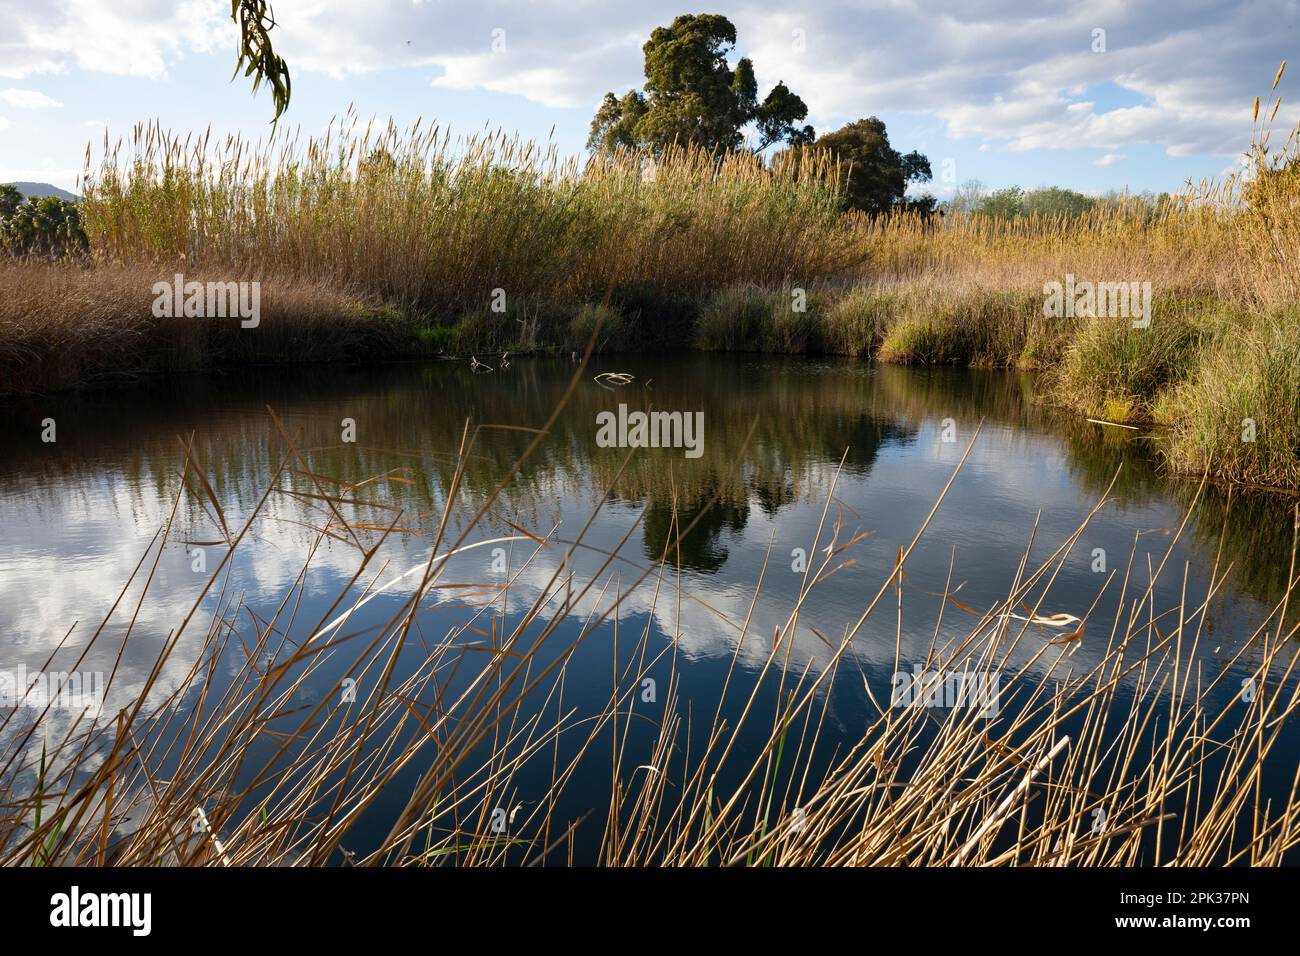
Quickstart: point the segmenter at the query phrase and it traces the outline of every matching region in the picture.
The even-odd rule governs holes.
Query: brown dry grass
[[[257,329],[242,329],[238,319],[155,318],[152,313],[154,283],[171,277],[151,267],[0,261],[0,394],[33,394],[98,382],[130,380],[150,373],[190,371],[221,364],[247,364],[272,361],[357,361],[382,355],[403,336],[393,318],[379,306],[310,281],[273,279],[262,282],[261,321]],[[186,275],[187,280],[206,281],[203,275]]]

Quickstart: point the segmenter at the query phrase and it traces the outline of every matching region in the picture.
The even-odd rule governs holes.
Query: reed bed
[[[833,486],[809,554],[820,554],[774,634],[758,633],[750,625],[762,578],[744,619],[732,621],[737,651],[713,707],[685,701],[678,632],[658,637],[625,619],[628,596],[647,593],[669,604],[693,600],[674,567],[675,550],[694,522],[683,522],[657,559],[646,564],[607,552],[594,573],[576,578],[560,560],[522,612],[505,617],[497,606],[535,564],[584,549],[585,528],[570,540],[541,528],[485,537],[475,533],[560,414],[558,408],[489,493],[467,506],[461,497],[463,473],[487,425],[464,430],[428,560],[396,575],[378,559],[382,542],[402,525],[400,513],[377,522],[355,516],[362,494],[379,501],[385,475],[340,483],[307,467],[305,453],[280,423],[282,463],[265,493],[240,522],[231,521],[192,452],[173,514],[185,495],[209,511],[223,552],[202,596],[162,641],[134,700],[114,714],[85,714],[49,737],[49,714],[19,708],[0,718],[1,860],[10,865],[563,865],[1171,865],[1283,863],[1300,840],[1300,775],[1276,748],[1300,700],[1292,629],[1283,625],[1296,572],[1293,559],[1286,595],[1216,674],[1196,662],[1224,568],[1214,567],[1208,592],[1156,608],[1156,581],[1186,572],[1159,559],[1138,574],[1138,552],[1102,586],[1121,595],[1109,620],[1090,608],[1056,606],[1052,584],[1092,516],[1045,558],[1031,561],[1031,541],[1004,598],[986,609],[971,608],[946,587],[940,603],[970,627],[936,633],[925,659],[893,665],[1001,674],[1001,712],[986,720],[975,709],[895,706],[861,668],[854,643],[901,631],[908,559],[960,473],[961,465],[889,575],[837,633],[817,634],[827,653],[814,665],[792,654],[803,610],[864,539],[832,510]],[[275,495],[290,493],[316,501],[320,524],[299,578],[274,607],[250,605],[229,587],[229,567]],[[73,670],[98,641],[141,642],[135,622],[174,531],[170,521],[149,545],[119,604],[86,644],[67,648]],[[316,551],[327,544],[355,552],[355,575],[318,620],[299,620],[300,598]],[[837,683],[872,703],[876,714],[857,739],[826,751],[828,705]],[[565,696],[576,653],[609,651],[610,696],[588,713]],[[512,549],[511,573],[504,581],[449,581],[454,556],[501,543]],[[351,675],[356,697],[304,700],[301,692],[322,674]],[[443,627],[428,609],[447,588],[459,588],[471,621]],[[636,706],[645,675],[665,676],[661,707],[651,716]],[[1256,693],[1222,695],[1231,667],[1245,668]],[[202,635],[200,652],[174,659],[190,628]],[[1262,794],[1266,771],[1280,760],[1283,784]],[[369,624],[361,608],[383,593],[390,601]],[[569,797],[580,781],[588,796],[580,812]],[[759,645],[758,667],[740,657]],[[1072,655],[1087,644],[1087,667]]]
[[[670,149],[656,160],[633,154],[596,155],[584,163],[560,159],[555,149],[494,132],[455,141],[446,129],[364,123],[349,112],[318,139],[290,135],[254,145],[235,137],[214,144],[207,135],[181,139],[155,125],[137,126],[128,141],[105,145],[103,162],[88,174],[83,210],[92,247],[102,259],[248,274],[271,262],[283,274],[376,295],[388,302],[447,316],[490,307],[496,289],[504,290],[506,304],[596,298],[617,286],[651,285],[662,294],[694,293],[742,280],[776,285],[792,276],[811,278],[841,271],[863,255],[838,213],[838,183],[817,158],[776,172],[741,152],[717,158],[696,149]]]

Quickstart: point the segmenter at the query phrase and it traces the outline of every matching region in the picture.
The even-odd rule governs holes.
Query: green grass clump
[[[1060,365],[1073,339],[1077,327],[1074,321],[1036,316],[1027,321],[1019,356],[1015,360],[1016,367],[1028,370],[1052,370]]]
[[[899,319],[886,333],[880,352],[880,359],[901,364],[994,366],[1015,364],[1022,353],[1031,325],[1041,322],[1042,296],[1021,291],[1006,291],[976,287],[953,292],[945,289],[932,293],[918,291],[908,297]]]
[[[672,351],[688,347],[693,340],[700,304],[699,295],[660,288],[650,281],[616,283],[608,292],[608,303],[622,315],[623,350]]]
[[[570,350],[585,350],[594,333],[596,337],[594,352],[622,351],[626,348],[629,335],[626,320],[617,308],[605,303],[589,303],[581,306],[570,322],[566,344]]]
[[[455,352],[459,341],[459,332],[455,327],[444,325],[432,325],[418,328],[416,334],[417,339],[425,349],[434,354]]]
[[[1253,317],[1247,324],[1217,338],[1189,378],[1163,395],[1156,405],[1156,418],[1171,425],[1164,452],[1173,470],[1199,474],[1208,462],[1218,477],[1255,484],[1300,487],[1300,310],[1293,307]]]
[[[695,331],[695,342],[701,349],[727,351],[755,351],[796,355],[822,351],[823,320],[819,308],[820,300],[805,290],[790,287],[775,291],[749,285],[729,287],[706,299],[700,308]]]
[[[797,355],[821,351],[823,320],[819,306],[820,301],[804,291],[788,289],[770,296],[770,311],[762,339],[763,351],[789,355]]]
[[[496,352],[508,350],[515,342],[514,323],[508,313],[493,312],[489,309],[478,309],[461,315],[455,323],[455,352]]]
[[[821,331],[825,349],[834,354],[865,358],[872,356],[883,341],[886,329],[900,307],[900,298],[897,293],[870,286],[858,286],[849,289],[836,297],[823,312]]]
[[[760,351],[774,312],[773,294],[753,285],[727,287],[707,299],[701,307],[696,326],[696,342],[699,347],[708,350],[735,351]]]
[[[1197,364],[1201,348],[1218,335],[1224,323],[1223,315],[1199,303],[1178,303],[1168,299],[1156,302],[1148,328],[1134,328],[1129,318],[1087,318],[1080,324],[1055,376],[1054,393],[1058,401],[1083,413],[1111,421],[1145,423],[1152,421],[1152,409],[1161,391],[1187,377]]]

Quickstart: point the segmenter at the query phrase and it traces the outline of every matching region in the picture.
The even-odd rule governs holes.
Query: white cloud
[[[191,51],[208,52],[225,43],[233,48],[235,27],[229,18],[229,5],[216,0],[187,0],[178,4],[159,0],[117,0],[111,4],[93,0],[67,0],[36,4],[19,0],[0,0],[0,22],[5,23],[6,35],[0,41],[0,77],[21,78],[39,73],[64,72],[76,68],[96,72],[157,78],[165,75],[167,63]]]
[[[28,109],[61,108],[63,104],[38,91],[9,88],[0,91],[0,101],[17,108]]]
[[[1109,153],[1093,161],[1093,165],[1104,167],[1112,166],[1128,158],[1125,154]]]

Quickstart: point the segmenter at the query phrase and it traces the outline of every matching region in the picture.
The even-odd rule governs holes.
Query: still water
[[[794,670],[824,668],[837,638],[860,617],[922,525],[982,422],[969,457],[905,566],[899,614],[894,593],[854,638],[848,655],[856,686],[837,684],[827,709],[827,741],[850,744],[872,714],[862,681],[887,700],[896,664],[922,660],[935,637],[969,632],[973,620],[940,597],[956,588],[964,606],[983,610],[1006,598],[1022,565],[1038,566],[1070,537],[1110,489],[1110,497],[1064,560],[1043,613],[1092,614],[1069,663],[1082,671],[1102,656],[1121,598],[1117,572],[1142,586],[1169,555],[1152,604],[1158,609],[1204,602],[1216,560],[1227,578],[1210,599],[1196,653],[1207,674],[1217,673],[1282,598],[1293,542],[1292,500],[1234,496],[1161,474],[1153,438],[1085,423],[1039,403],[1031,377],[1003,371],[917,370],[847,362],[688,354],[667,358],[599,357],[579,376],[559,415],[465,542],[515,538],[452,557],[417,622],[422,641],[471,621],[461,639],[492,645],[555,577],[566,582],[580,616],[620,595],[620,607],[570,661],[564,694],[570,707],[599,710],[612,692],[611,659],[646,632],[651,651],[672,644],[681,682],[677,707],[714,706],[734,657],[742,671],[759,669],[804,583],[806,565],[838,522],[845,566],[817,588],[785,653]],[[91,393],[0,403],[0,669],[39,671],[63,641],[51,670],[70,663],[116,603],[159,530],[173,522],[145,600],[133,585],[79,669],[115,673],[106,707],[110,713],[135,698],[167,640],[197,601],[201,618],[235,596],[264,623],[301,581],[290,639],[307,639],[345,590],[354,598],[428,560],[461,460],[463,468],[444,541],[454,541],[568,394],[578,367],[562,360],[492,360],[490,372],[451,362],[358,369],[279,369],[175,378]],[[625,450],[598,446],[598,415],[622,405],[699,414],[700,447]],[[409,576],[375,598],[347,624],[357,635],[383,626],[416,583]],[[159,698],[180,684],[198,656],[206,627],[187,629],[154,691]],[[605,774],[574,780],[561,812],[574,818],[602,804]],[[199,600],[223,554],[226,528],[237,532],[261,501],[262,511],[213,591]],[[300,689],[305,702],[335,693],[346,673],[341,662],[323,665]],[[376,805],[355,840],[382,831],[403,796]],[[550,777],[550,762],[518,775],[519,800]],[[361,557],[391,527],[368,576],[348,589]],[[1300,748],[1290,730],[1277,781],[1290,780]],[[182,485],[188,441],[211,492],[193,475]],[[636,580],[667,552],[670,574]],[[134,614],[133,636],[119,662],[120,637]],[[230,659],[213,670],[216,683],[241,663]],[[688,536],[670,549],[677,529],[695,522]],[[552,543],[541,550],[518,529]],[[336,511],[353,529],[330,523]]]

